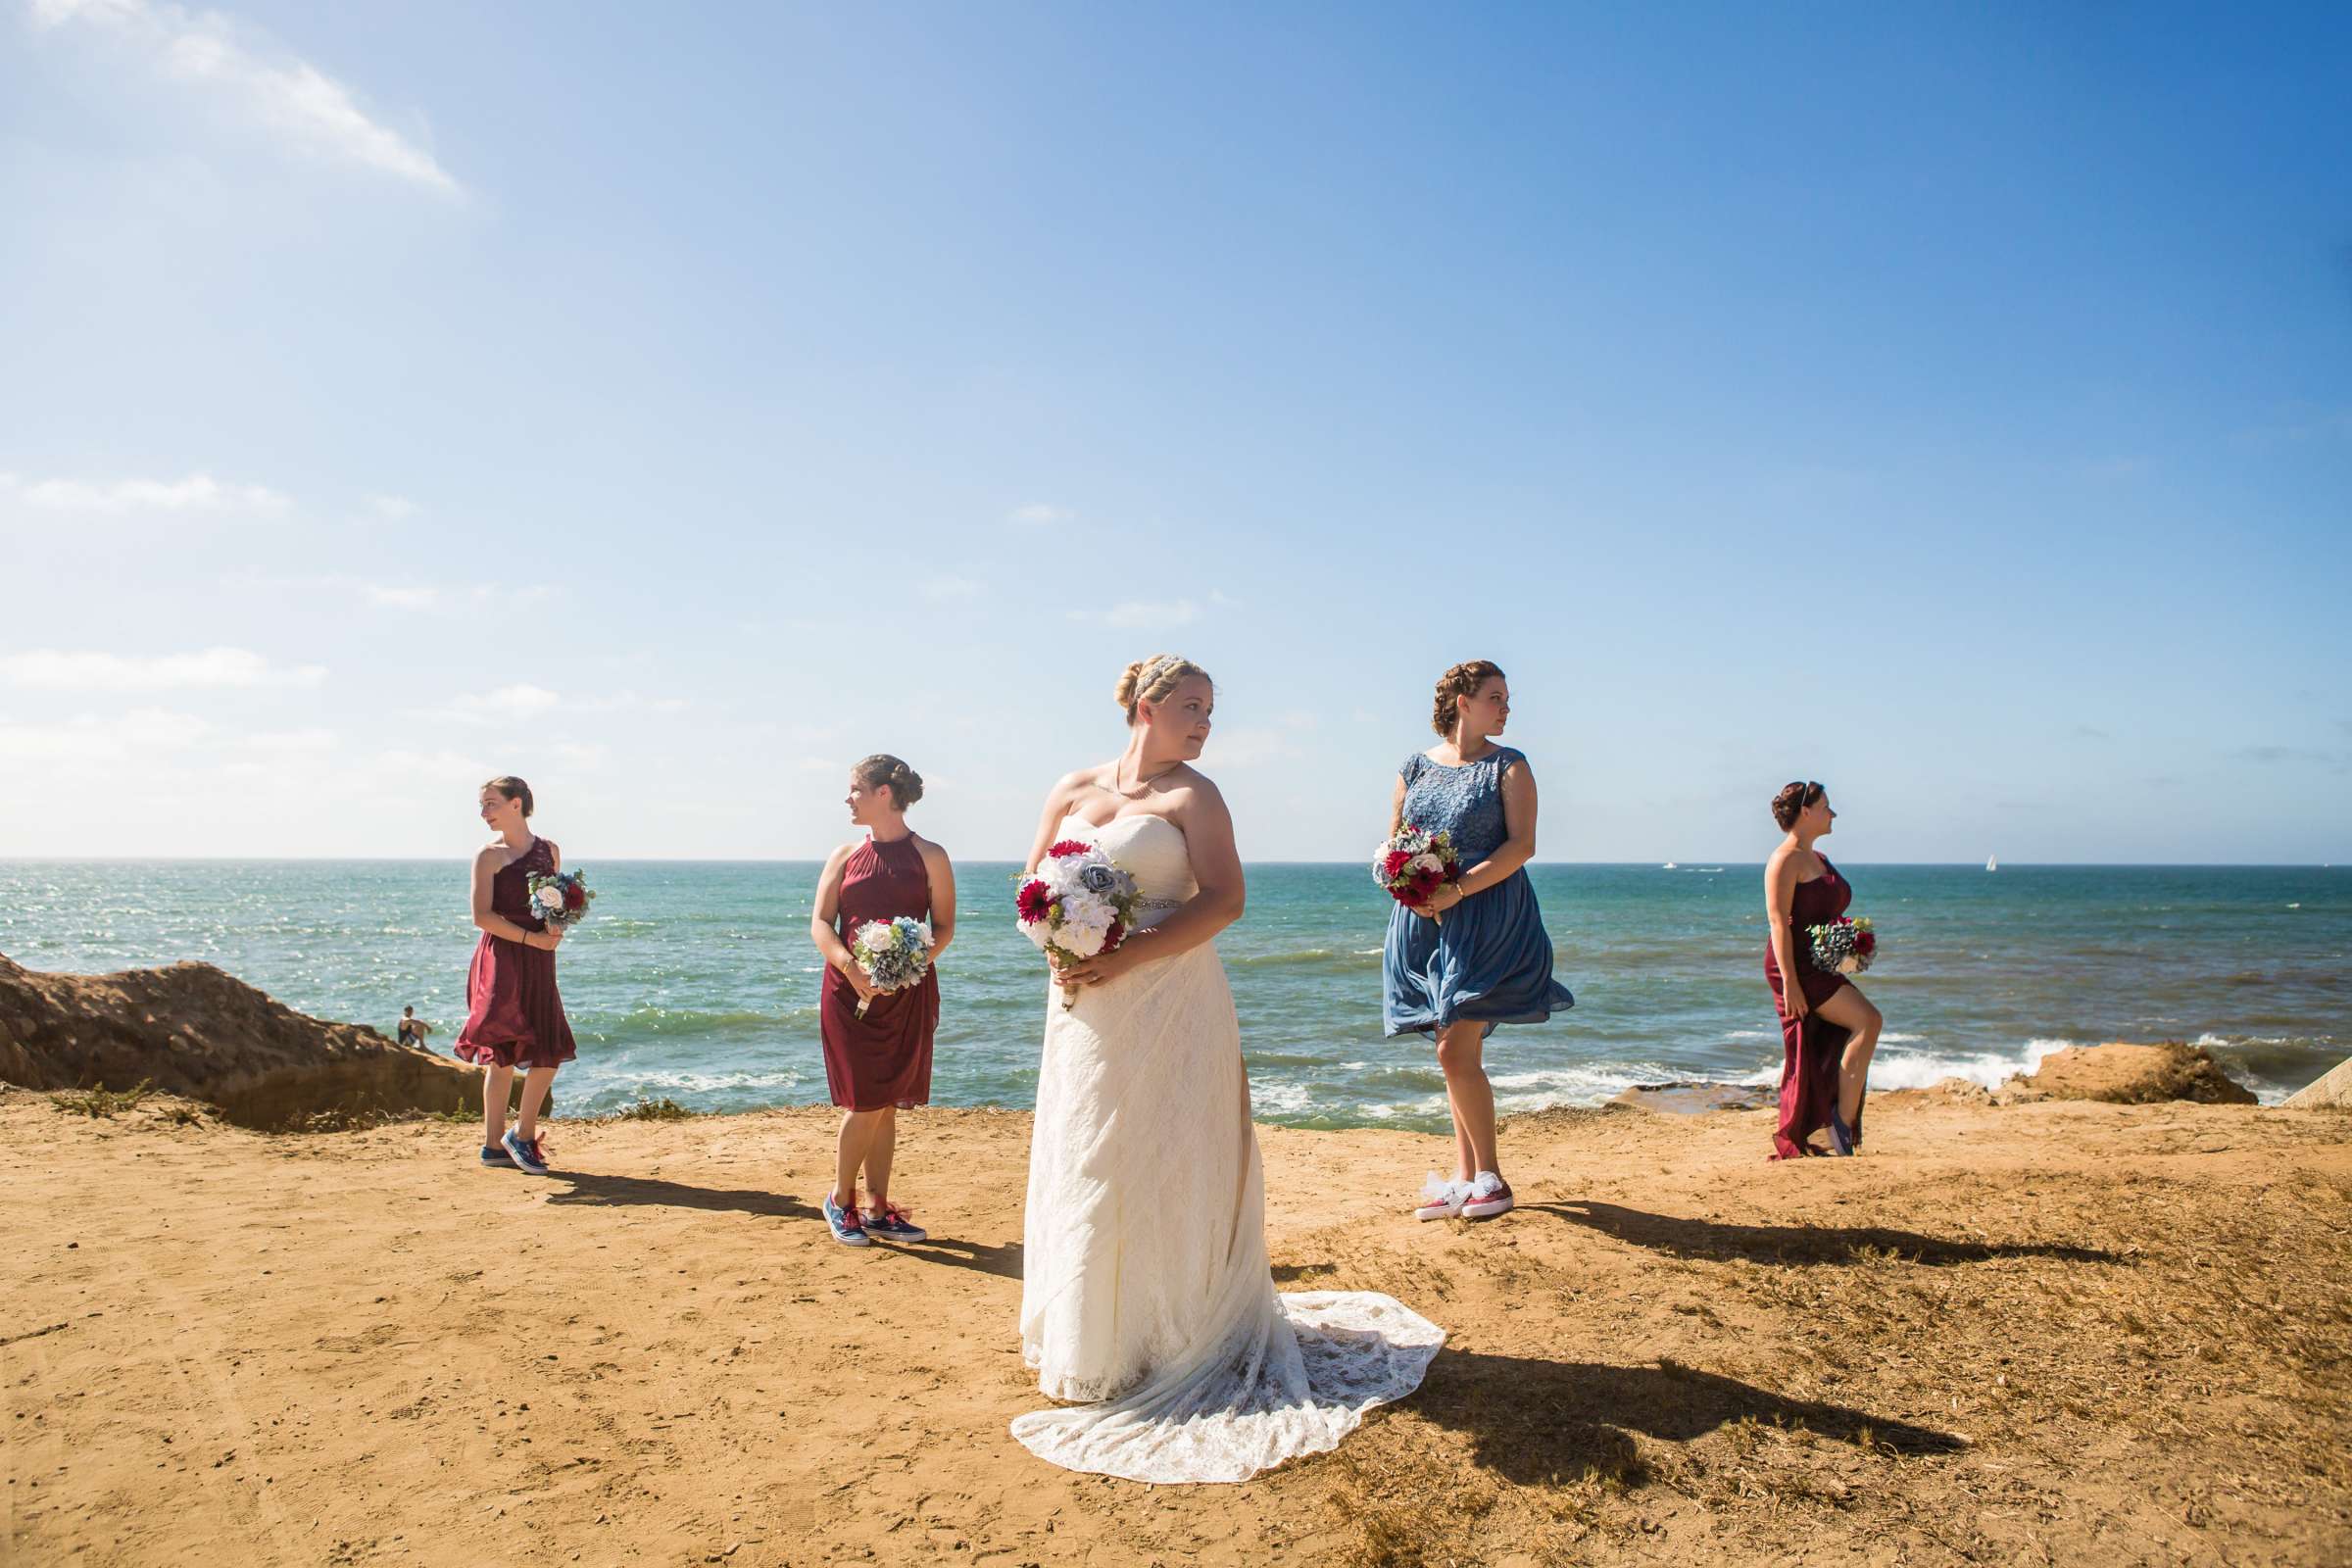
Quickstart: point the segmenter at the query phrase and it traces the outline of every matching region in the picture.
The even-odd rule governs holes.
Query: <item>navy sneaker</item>
[[[897,1205],[884,1200],[878,1212],[864,1215],[863,1228],[873,1240],[901,1243],[920,1243],[927,1240],[927,1231],[914,1223],[906,1213]]]
[[[1828,1126],[1834,1155],[1851,1157],[1855,1152],[1855,1140],[1837,1111],[1833,1110]]]
[[[514,1129],[510,1129],[502,1136],[502,1146],[514,1166],[530,1174],[543,1176],[550,1173],[550,1168],[542,1152],[539,1140],[534,1139],[526,1141],[519,1138]]]
[[[481,1165],[488,1168],[511,1169],[515,1167],[502,1145],[486,1145],[481,1148],[479,1157]]]
[[[867,1234],[858,1210],[855,1206],[845,1208],[836,1201],[835,1195],[828,1193],[823,1202],[823,1211],[833,1238],[842,1244],[862,1247],[871,1245],[871,1239]]]

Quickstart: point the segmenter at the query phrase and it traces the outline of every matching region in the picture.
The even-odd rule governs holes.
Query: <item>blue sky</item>
[[[962,856],[1018,854],[1053,776],[1117,749],[1111,680],[1130,657],[1185,652],[1221,679],[1214,773],[1255,859],[1354,858],[1380,834],[1395,763],[1424,742],[1430,682],[1458,658],[1500,661],[1544,792],[1546,859],[1760,859],[1772,791],[1800,774],[1831,782],[1848,859],[2352,861],[2352,161],[2342,157],[2352,12],[2340,7],[1396,7],[165,5],[149,0],[5,0],[0,59],[0,855],[462,855],[482,776],[522,771],[571,858],[813,856],[840,839],[844,765],[895,750],[932,780],[918,820]]]

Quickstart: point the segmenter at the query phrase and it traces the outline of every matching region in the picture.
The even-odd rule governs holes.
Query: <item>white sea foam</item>
[[[637,1093],[655,1090],[682,1091],[696,1093],[735,1090],[801,1087],[814,1082],[814,1075],[787,1069],[780,1071],[759,1072],[710,1072],[667,1071],[613,1073],[611,1087]]]
[[[1993,1089],[2013,1077],[2034,1072],[2044,1057],[2059,1050],[2083,1043],[2068,1039],[2032,1038],[2017,1049],[1975,1052],[1923,1052],[1884,1048],[1893,1036],[1882,1035],[1882,1047],[1873,1057],[1868,1081],[1873,1092],[1929,1087],[1949,1078],[1958,1078]],[[1770,1085],[1779,1082],[1780,1066],[1776,1062],[1737,1081],[1743,1085]]]
[[[1296,1081],[1258,1080],[1250,1084],[1251,1109],[1257,1115],[1301,1113],[1313,1108],[1314,1101],[1307,1085]]]
[[[1655,1062],[1579,1064],[1526,1072],[1491,1075],[1497,1108],[1504,1111],[1541,1109],[1553,1106],[1601,1104],[1631,1087],[1673,1082],[1685,1077]],[[1436,1108],[1444,1108],[1442,1095]]]

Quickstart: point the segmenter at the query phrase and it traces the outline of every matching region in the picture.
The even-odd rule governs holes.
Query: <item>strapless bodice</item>
[[[1164,816],[1142,813],[1116,818],[1098,827],[1076,813],[1069,813],[1057,829],[1057,835],[1094,844],[1135,878],[1142,901],[1138,926],[1152,926],[1198,893],[1190,861],[1189,847],[1183,831]]]

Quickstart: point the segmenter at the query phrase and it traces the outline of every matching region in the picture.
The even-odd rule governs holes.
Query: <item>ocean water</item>
[[[1873,1086],[1915,1087],[1954,1074],[1991,1085],[2070,1042],[2174,1039],[2202,1043],[2267,1102],[2282,1098],[2352,1053],[2352,868],[1856,866],[1843,867],[1882,934],[1882,959],[1862,983],[1887,1018]],[[404,1004],[440,1028],[431,1044],[445,1053],[466,1010],[467,865],[460,861],[0,862],[0,952],[30,967],[90,973],[192,957],[216,964],[304,1011],[391,1031]],[[819,961],[807,936],[815,863],[601,862],[580,858],[600,892],[594,914],[564,944],[559,976],[581,1053],[557,1085],[565,1114],[610,1110],[650,1095],[711,1110],[824,1101],[815,1008]],[[1782,1050],[1761,964],[1764,931],[1760,866],[1546,865],[1532,870],[1574,1009],[1542,1026],[1502,1028],[1489,1041],[1488,1065],[1504,1110],[1600,1102],[1629,1085],[1687,1079],[1773,1081]],[[1390,906],[1360,865],[1267,864],[1251,868],[1249,914],[1218,940],[1232,978],[1259,1118],[1294,1125],[1445,1128],[1443,1084],[1424,1039],[1381,1037],[1379,954]],[[1047,995],[1042,961],[1009,915],[1012,864],[960,864],[964,909],[947,958],[933,1100],[949,1104],[1030,1104]]]

